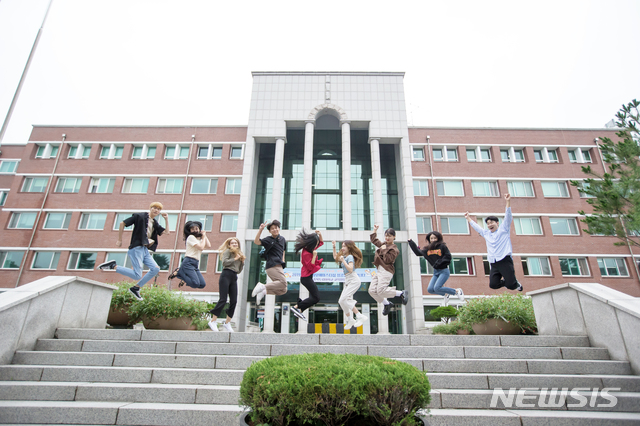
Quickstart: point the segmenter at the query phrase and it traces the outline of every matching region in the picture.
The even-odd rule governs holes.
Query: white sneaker
[[[257,295],[265,289],[265,285],[263,283],[259,282],[258,282],[252,292],[252,297],[256,297]]]
[[[266,288],[263,291],[259,292],[256,296],[256,306],[260,305],[261,300],[265,297],[267,293]]]
[[[445,293],[443,302],[442,306],[446,307],[447,305],[448,307],[449,299],[450,295]]]
[[[348,317],[347,321],[344,326],[345,331],[346,330],[350,330],[356,323],[353,318],[353,315],[352,315]]]
[[[456,294],[459,299],[461,302],[465,302],[465,298],[463,290],[460,288],[459,287],[456,291]]]
[[[223,327],[225,330],[226,331],[232,333],[234,332],[230,323],[226,323],[223,323]]]
[[[217,323],[214,321],[212,321],[207,324],[212,331],[216,332],[220,331],[218,329]]]
[[[357,328],[361,326],[362,326],[365,321],[368,321],[368,317],[365,316],[361,314],[358,314],[354,326]]]

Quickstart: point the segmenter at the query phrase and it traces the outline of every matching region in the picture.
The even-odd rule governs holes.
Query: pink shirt
[[[317,258],[315,263],[312,263],[313,253],[306,250],[307,249],[302,249],[301,254],[302,265],[301,272],[301,277],[307,277],[312,275],[316,272],[321,269],[321,266],[323,259]],[[324,242],[319,242],[318,248],[322,246]]]

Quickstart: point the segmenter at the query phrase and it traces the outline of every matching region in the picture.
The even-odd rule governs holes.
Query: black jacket
[[[275,266],[280,265],[285,266],[285,262],[283,262],[283,255],[286,249],[287,244],[286,240],[282,235],[278,235],[277,239],[270,235],[260,240],[262,245],[265,249],[266,253],[266,261],[265,270]]]
[[[127,218],[123,221],[127,227],[132,225],[134,226],[131,237],[131,242],[129,246],[129,249],[141,246],[147,246],[149,250],[155,252],[158,245],[158,238],[165,230],[157,221],[154,217],[153,222],[153,230],[151,239],[155,242],[150,246],[148,246],[149,242],[147,235],[147,226],[149,218],[149,212],[135,213],[131,217]]]
[[[409,245],[415,254],[420,257],[424,257],[431,265],[435,269],[441,269],[448,268],[452,258],[449,250],[446,244],[442,243],[438,244],[434,250],[427,251],[425,247],[425,249],[418,248],[414,241],[409,241]]]

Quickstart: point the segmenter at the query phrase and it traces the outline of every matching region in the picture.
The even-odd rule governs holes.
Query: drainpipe
[[[62,142],[58,150],[54,167],[48,180],[47,186],[41,206],[36,218],[28,245],[24,255],[22,259],[18,277],[16,282],[15,287],[18,287],[26,262],[27,257],[30,250],[37,230],[39,225],[39,221],[42,215],[43,210],[50,191],[59,160],[61,158],[64,145],[66,138],[66,134],[62,134]]]
[[[429,160],[428,165],[429,163],[431,177],[432,187],[432,191],[434,210],[436,223],[435,230],[440,231],[437,208],[436,193],[436,185],[434,179],[433,167],[432,162],[432,148],[430,144],[430,137],[429,135],[426,137],[427,143]]]

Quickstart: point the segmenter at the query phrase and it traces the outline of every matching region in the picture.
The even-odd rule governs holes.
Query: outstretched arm
[[[424,254],[417,245],[412,239],[409,239],[408,242],[409,245],[412,250],[416,256],[421,257],[425,256],[424,255]]]
[[[258,245],[262,245],[260,238],[261,234],[267,223],[266,222],[261,224],[254,240],[254,244]]]

